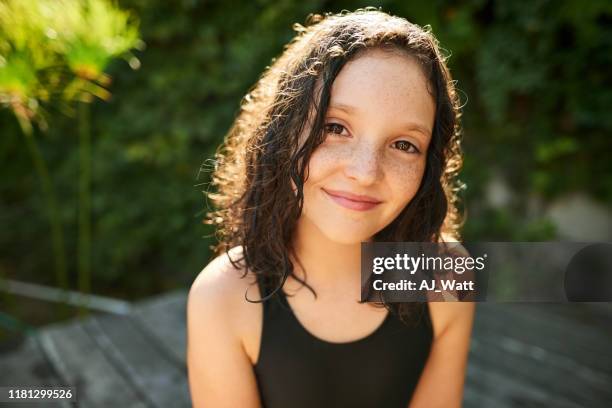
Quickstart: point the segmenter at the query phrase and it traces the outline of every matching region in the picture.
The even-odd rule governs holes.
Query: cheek
[[[308,179],[305,181],[307,186],[317,183],[332,173],[337,169],[339,164],[343,162],[350,150],[346,147],[337,145],[334,146],[323,143],[311,155],[308,167]]]
[[[401,211],[412,199],[416,194],[421,184],[425,169],[425,158],[406,163],[395,162],[388,165],[386,173],[389,188],[393,195],[394,199]]]

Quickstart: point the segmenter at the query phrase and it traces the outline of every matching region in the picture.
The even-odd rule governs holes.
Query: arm
[[[239,302],[243,302],[242,282],[238,282],[237,274],[217,258],[205,268],[194,282],[189,293],[187,305],[187,362],[190,393],[194,407],[236,407],[255,408],[261,406],[255,378],[250,360],[244,349],[240,334],[241,309]]]
[[[429,306],[434,330],[434,338],[430,354],[410,404],[410,408],[460,407],[462,402],[470,339],[474,315],[475,304],[466,302],[429,302]]]

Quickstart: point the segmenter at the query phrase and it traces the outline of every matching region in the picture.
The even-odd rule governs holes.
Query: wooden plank
[[[36,335],[32,334],[16,339],[15,345],[9,349],[4,349],[0,355],[0,386],[33,387],[62,387],[66,386],[47,359],[38,343]],[[37,402],[33,401],[28,403],[28,407],[36,408],[41,407],[41,408],[53,406],[65,408],[70,407],[70,403],[65,401],[59,402]],[[22,402],[19,406],[24,406]]]
[[[612,302],[580,302],[576,303],[557,303],[519,304],[514,308],[523,308],[539,314],[555,315],[555,319],[560,319],[581,325],[586,325],[597,330],[606,332],[612,336]]]
[[[148,400],[156,407],[191,407],[186,372],[178,367],[161,352],[158,345],[148,337],[146,332],[139,329],[130,318],[110,315],[101,315],[88,320],[84,325],[87,331],[96,339],[115,366],[126,375],[130,377],[130,382],[139,389],[140,394],[146,394]]]
[[[559,406],[560,404],[591,407],[602,406],[603,402],[612,398],[609,383],[586,381],[577,377],[572,371],[561,370],[548,359],[540,360],[536,359],[519,349],[511,352],[498,346],[507,338],[498,335],[497,339],[490,337],[485,340],[477,337],[472,340],[472,352],[470,356],[470,363],[487,371],[489,376],[491,372],[497,373],[499,377],[504,377],[506,382],[514,382],[516,386],[524,388],[539,399],[544,395],[551,399],[550,406]],[[485,384],[493,389],[500,388],[499,384]]]
[[[559,392],[563,392],[573,388],[578,388],[580,393],[587,391],[594,393],[602,393],[612,399],[612,376],[606,373],[584,365],[573,359],[550,352],[544,349],[527,344],[515,339],[503,336],[494,336],[490,335],[480,336],[478,340],[481,347],[494,347],[504,353],[514,364],[518,363],[519,359],[529,361],[534,365],[529,373],[534,378],[542,377],[550,379],[557,377],[565,381],[559,381]],[[569,388],[566,382],[570,384]]]
[[[608,375],[612,375],[612,362],[611,339],[606,339],[606,334],[587,326],[577,326],[567,322],[560,324],[556,322],[551,323],[545,316],[535,319],[529,316],[529,310],[522,310],[515,308],[505,308],[501,305],[479,305],[477,310],[474,331],[480,335],[485,335],[490,332],[494,334],[504,334],[522,343],[533,346],[530,350],[535,353],[555,355],[563,359],[570,359],[585,370],[592,369],[602,372]]]
[[[468,371],[467,386],[475,389],[481,394],[487,392],[481,387],[487,387],[496,392],[501,385],[489,382],[489,378],[505,378],[502,390],[509,382],[513,384],[508,394],[511,401],[521,397],[520,389],[525,388],[525,397],[530,399],[530,407],[534,403],[544,403],[547,395],[556,399],[555,403],[547,402],[550,406],[607,406],[606,401],[612,401],[612,376],[609,371],[612,365],[605,357],[609,351],[609,343],[605,341],[605,334],[598,328],[578,326],[580,330],[566,316],[558,315],[550,317],[547,313],[533,313],[534,310],[547,310],[536,305],[478,304]],[[585,347],[584,342],[595,338],[596,344]],[[480,371],[485,381],[477,377],[474,371]],[[562,308],[557,308],[554,313],[563,313]],[[587,340],[580,337],[585,331]]]
[[[7,350],[3,350],[0,354],[0,386],[17,386],[21,385],[38,386],[60,386],[61,380],[51,366],[40,348],[39,348],[34,335],[30,335],[12,339],[16,343]]]
[[[612,361],[610,357],[610,330],[612,326],[607,324],[609,309],[591,305],[561,304],[483,304],[478,304],[466,381],[466,390],[472,398],[495,398],[497,403],[473,404],[473,406],[580,406],[605,407],[612,399]],[[594,319],[588,318],[597,314]]]
[[[186,311],[187,291],[183,290],[179,290],[165,295],[144,301],[135,305],[133,314],[146,330],[150,331],[155,338],[162,344],[180,367],[186,367]]]
[[[475,337],[485,343],[491,343],[507,354],[511,354],[523,356],[531,359],[539,364],[543,364],[556,370],[560,373],[564,373],[571,376],[574,380],[588,383],[605,390],[610,389],[609,384],[612,384],[612,375],[604,360],[601,364],[603,370],[585,363],[579,351],[567,355],[563,353],[559,353],[546,346],[549,344],[546,339],[537,344],[537,336],[538,327],[533,327],[531,331],[536,333],[530,338],[531,342],[525,341],[525,336],[515,332],[509,332],[506,330],[499,330],[495,331],[491,324],[484,328],[476,326],[474,332]],[[540,337],[546,337],[540,334]]]
[[[38,334],[42,347],[52,363],[55,369],[71,386],[76,387],[79,407],[130,407],[143,408],[149,406],[143,399],[109,361],[98,345],[84,330],[80,321],[53,325],[41,330]]]
[[[612,352],[607,345],[612,338],[612,312],[606,316],[605,309],[576,303],[565,303],[557,304],[553,303],[523,304],[497,304],[486,305],[489,310],[493,310],[499,313],[510,313],[553,332],[574,332],[578,330],[582,333],[581,338],[586,345],[593,345],[593,350],[606,349],[612,357]]]
[[[548,407],[571,408],[581,408],[582,406],[571,401],[560,398],[547,390],[543,390],[533,386],[524,378],[517,378],[507,375],[505,368],[499,369],[493,366],[483,364],[472,356],[468,365],[467,374],[467,382],[471,388],[476,389],[482,398],[495,401],[493,404],[488,404],[485,406],[504,407]]]
[[[588,330],[590,335],[597,337],[601,340],[601,336],[609,338],[612,334],[612,313],[607,318],[607,322],[604,323],[601,319],[603,317],[605,308],[598,309],[576,303],[565,303],[561,304],[551,303],[509,303],[505,304],[480,304],[490,311],[513,313],[512,314],[539,324],[543,324],[552,330],[566,330],[568,326]]]
[[[474,370],[469,369],[466,378],[466,382],[464,390],[464,396],[463,398],[462,407],[467,408],[495,407],[498,408],[509,408],[512,407],[487,393],[482,391],[481,387],[478,386],[477,382],[472,379],[473,373]]]

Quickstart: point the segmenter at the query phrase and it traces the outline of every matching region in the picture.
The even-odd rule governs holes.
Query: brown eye
[[[337,123],[329,123],[325,125],[326,134],[327,133],[331,133],[339,135],[342,133],[345,128],[345,127]]]
[[[394,144],[398,150],[404,151],[408,153],[418,153],[419,151],[413,144],[404,140],[401,140],[394,143]]]

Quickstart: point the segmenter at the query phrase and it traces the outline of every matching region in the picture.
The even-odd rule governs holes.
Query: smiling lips
[[[372,209],[382,202],[381,201],[371,197],[362,195],[357,195],[346,192],[340,191],[330,190],[322,189],[332,200],[343,207],[354,210],[361,211],[366,211]]]

